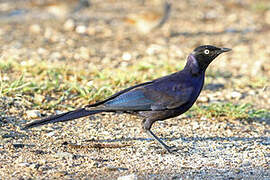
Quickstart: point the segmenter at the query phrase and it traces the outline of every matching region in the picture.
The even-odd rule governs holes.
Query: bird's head
[[[202,70],[206,70],[206,69],[211,62],[219,55],[222,53],[230,51],[232,49],[226,48],[221,48],[210,45],[203,45],[194,49],[193,53],[192,51],[193,58],[194,56],[199,66]]]

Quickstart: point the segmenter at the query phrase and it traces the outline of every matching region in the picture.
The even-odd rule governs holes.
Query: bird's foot
[[[164,148],[168,151],[166,152],[172,153],[177,152],[179,149],[175,146],[167,146]]]

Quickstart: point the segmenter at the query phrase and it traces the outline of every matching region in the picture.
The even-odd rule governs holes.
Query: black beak
[[[222,53],[225,52],[231,51],[233,49],[225,48],[221,48],[220,52]]]

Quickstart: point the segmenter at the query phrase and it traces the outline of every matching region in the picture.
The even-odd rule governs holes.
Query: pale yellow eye
[[[204,54],[209,54],[210,52],[207,48],[205,51],[204,49]]]

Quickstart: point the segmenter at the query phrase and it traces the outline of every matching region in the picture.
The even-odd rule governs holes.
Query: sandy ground
[[[252,119],[237,119],[227,116],[215,118],[202,115],[193,115],[187,114],[154,124],[153,131],[169,145],[177,147],[178,151],[170,154],[162,149],[141,130],[141,119],[129,115],[108,113],[93,116],[65,123],[50,125],[25,131],[19,130],[24,124],[33,120],[27,112],[31,106],[28,102],[2,95],[0,102],[0,179],[116,179],[120,177],[130,179],[265,179],[270,179],[270,88],[269,84],[270,70],[270,5],[268,1],[261,1],[261,4],[251,1],[209,1],[205,0],[195,1],[173,1],[170,19],[163,27],[147,34],[141,34],[131,25],[125,24],[124,19],[128,14],[135,13],[143,9],[151,9],[151,5],[142,6],[141,2],[133,0],[128,2],[113,0],[104,2],[96,0],[91,2],[91,7],[80,12],[60,17],[50,14],[45,7],[33,7],[26,1],[1,1],[0,51],[1,61],[13,60],[21,63],[42,62],[78,68],[96,69],[100,71],[105,67],[126,72],[126,67],[143,62],[155,63],[154,69],[148,69],[146,74],[164,73],[158,63],[167,61],[184,65],[186,56],[197,46],[203,44],[211,44],[232,48],[233,52],[223,55],[210,66],[205,88],[196,104],[208,106],[212,102],[220,102],[224,101],[239,104],[251,103],[254,110],[266,109],[266,116]],[[77,107],[83,103],[79,100],[75,102],[71,99],[65,103]],[[38,109],[43,116],[52,114],[55,110]],[[2,77],[16,76],[15,70],[14,74],[2,73]],[[66,111],[64,107],[55,109]]]

